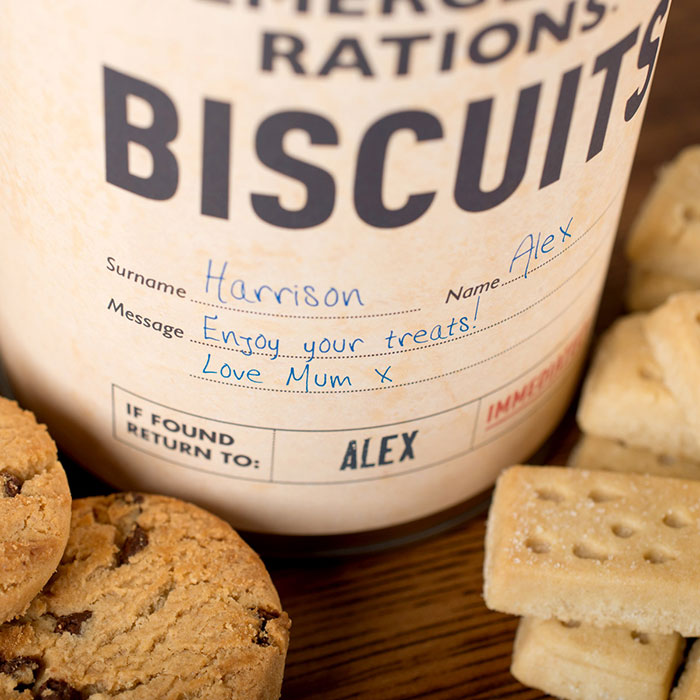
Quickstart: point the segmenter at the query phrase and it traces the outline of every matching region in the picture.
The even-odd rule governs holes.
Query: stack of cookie
[[[682,151],[675,160],[662,170],[656,184],[642,209],[632,229],[627,248],[627,254],[630,264],[626,302],[630,311],[647,311],[659,305],[672,294],[700,289],[700,146],[693,146]]]
[[[71,501],[66,477],[56,458],[56,449],[44,426],[37,425],[32,415],[0,397],[0,700],[105,700],[110,697],[137,700],[204,698],[211,700],[278,700],[291,625],[262,562],[225,522],[196,506],[162,496],[127,493]]]
[[[688,640],[700,636],[700,607],[696,590],[700,574],[700,423],[700,146],[686,149],[662,174],[636,222],[627,248],[632,265],[627,303],[635,312],[618,320],[600,341],[585,382],[577,418],[584,435],[569,462],[576,469],[515,467],[504,474],[497,485],[488,525],[485,571],[485,599],[490,608],[523,616],[515,640],[512,672],[520,681],[568,700],[666,700]],[[700,699],[700,641],[693,646],[672,700]]]

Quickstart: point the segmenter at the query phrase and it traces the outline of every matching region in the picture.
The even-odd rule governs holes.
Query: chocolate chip
[[[268,620],[279,618],[280,613],[276,611],[267,610],[263,608],[257,608],[255,612],[261,620],[260,628],[256,634],[252,641],[259,646],[270,646],[271,641],[267,632],[266,628]]]
[[[3,485],[3,490],[6,497],[14,497],[20,493],[22,488],[23,482],[20,478],[6,471],[0,471],[0,481],[4,482]]]
[[[256,644],[263,647],[270,646],[270,639],[266,630],[265,631],[265,626],[268,620],[263,620],[261,627],[252,641]]]
[[[81,632],[81,628],[83,623],[92,617],[92,612],[88,610],[80,612],[74,613],[56,618],[56,622],[54,628],[54,632],[59,633],[68,632],[74,635],[79,635]]]
[[[54,679],[48,679],[35,693],[34,698],[37,700],[83,700],[83,694],[78,690],[71,686],[65,681]]]
[[[148,533],[138,525],[136,525],[129,536],[125,539],[117,556],[117,566],[121,566],[127,562],[135,554],[145,548],[148,544]]]
[[[28,687],[32,686],[41,667],[40,659],[24,656],[17,657],[7,660],[0,654],[0,673],[12,676],[16,681],[18,685]]]

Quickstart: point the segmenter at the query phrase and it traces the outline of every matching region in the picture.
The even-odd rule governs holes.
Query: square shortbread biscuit
[[[671,700],[698,700],[700,697],[700,641],[696,641],[692,647],[678,684],[671,694]]]
[[[688,422],[674,397],[664,383],[662,370],[654,358],[643,330],[643,315],[636,314],[620,318],[601,339],[584,385],[577,415],[579,426],[586,433],[623,441],[631,446],[647,449],[655,453],[675,455],[693,461],[700,461],[700,435]]]
[[[626,289],[625,302],[628,309],[633,312],[648,311],[660,305],[673,294],[700,289],[700,285],[684,278],[670,274],[642,268],[634,264],[629,270]]]
[[[573,449],[568,466],[581,469],[600,469],[609,471],[639,473],[668,477],[700,480],[700,463],[686,460],[663,454],[659,455],[645,449],[630,447],[621,441],[589,435],[584,435]]]
[[[690,292],[674,296],[644,318],[644,331],[654,356],[661,369],[665,383],[680,406],[688,422],[695,428],[696,434],[700,434],[700,292]]]
[[[667,700],[670,687],[684,648],[684,640],[679,634],[665,635],[639,633],[621,628],[602,629],[578,623],[522,618],[519,624],[515,640],[511,672],[521,683],[566,700]]]
[[[656,183],[634,223],[627,246],[627,254],[630,260],[646,268],[682,277],[700,285],[700,146],[692,146],[682,151],[674,160],[662,170]]]
[[[518,467],[507,469],[498,479],[487,524],[484,576],[484,599],[489,608],[516,615],[579,621],[602,627],[619,626],[639,631],[665,634],[677,632],[687,637],[700,636],[700,482],[645,475],[571,469],[559,467]]]

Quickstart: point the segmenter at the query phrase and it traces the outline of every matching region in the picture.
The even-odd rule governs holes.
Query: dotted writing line
[[[594,250],[573,273],[559,285],[551,290],[538,300],[511,315],[493,323],[454,338],[445,339],[437,342],[418,347],[374,353],[351,355],[343,355],[313,358],[321,360],[342,360],[381,357],[425,350],[449,343],[463,340],[498,326],[523,314],[541,303],[554,294],[571,281],[574,277],[591,259],[598,252],[599,245]],[[237,348],[231,348],[192,339],[188,339],[193,343],[220,350],[242,353],[246,356],[257,356],[272,357],[272,353],[253,352],[249,353]],[[289,359],[302,359],[309,362],[308,355],[300,355],[278,354],[277,357]],[[321,393],[339,393],[337,392],[317,392]]]
[[[245,386],[227,381],[214,379],[193,374],[188,375],[196,379],[231,386],[242,389],[251,389],[279,393],[308,394],[344,394],[386,390],[415,385],[432,381],[463,372],[474,367],[481,365],[507,353],[530,340],[567,312],[577,300],[575,300],[547,323],[528,336],[508,347],[490,356],[460,368],[433,376],[417,380],[384,386],[332,391],[324,390],[303,390],[277,389],[266,387]]]
[[[595,227],[617,199],[621,190],[619,189],[615,195],[591,225],[582,233],[577,237],[565,248],[543,262],[530,269],[527,274],[531,274],[535,271],[545,266],[570,250],[581,240],[587,236]],[[501,283],[501,287],[506,286],[511,283],[521,279],[525,278],[525,273]]]
[[[422,310],[418,308],[398,311],[373,314],[357,315],[333,316],[302,315],[282,314],[278,314],[267,312],[262,312],[236,308],[232,308],[228,306],[192,299],[189,300],[194,303],[232,312],[271,317],[291,318],[296,319],[327,320],[361,319],[381,317],[414,313]]]

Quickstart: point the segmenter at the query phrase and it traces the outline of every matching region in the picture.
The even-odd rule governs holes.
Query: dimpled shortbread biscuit
[[[571,467],[591,470],[598,469],[621,472],[645,473],[659,476],[700,480],[700,463],[681,459],[669,454],[656,454],[644,449],[631,447],[622,441],[588,435],[584,435],[573,449],[568,463]]]
[[[6,700],[38,698],[56,700],[171,700],[201,698],[205,700],[278,700],[291,625],[261,560],[225,522],[198,507],[167,497],[135,494],[118,494],[74,501],[69,542],[57,572],[22,617],[0,626],[0,698]]]
[[[56,458],[56,448],[45,427],[37,423],[32,413],[20,409],[15,402],[0,397],[0,622],[11,619],[25,611],[31,600],[41,589],[56,569],[67,543],[70,520],[70,493],[65,473]]]
[[[522,618],[515,639],[511,672],[521,683],[566,700],[667,700],[674,674],[682,656],[685,640],[678,634],[664,635],[641,633],[621,628],[602,629],[574,622]]]
[[[602,627],[619,626],[642,632],[679,633],[687,637],[700,636],[700,597],[697,590],[700,577],[700,482],[638,474],[591,471],[557,467],[511,467],[498,478],[487,525],[484,579],[484,597],[489,608],[516,615],[573,620]]]
[[[696,433],[700,435],[700,292],[690,292],[674,296],[644,318],[644,331],[654,356],[661,369],[664,381],[680,406],[689,423],[695,428]]]
[[[653,355],[644,332],[644,314],[635,314],[619,319],[601,339],[584,385],[577,415],[578,424],[584,432],[602,437],[621,440],[631,446],[647,449],[658,454],[667,454],[700,462],[700,433],[692,427],[675,398],[664,382],[663,372]]]
[[[673,294],[697,290],[700,286],[700,282],[696,283],[678,276],[647,269],[632,265],[628,273],[625,302],[628,309],[633,312],[648,311],[660,305]]]
[[[700,697],[700,641],[696,641],[693,645],[689,654],[677,686],[672,692],[670,700],[698,700]]]
[[[632,262],[646,268],[684,278],[700,285],[700,146],[692,146],[681,152],[674,161],[664,168],[632,227],[627,246],[627,255]]]

